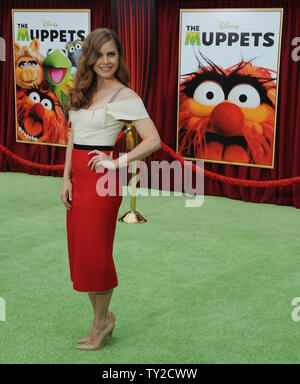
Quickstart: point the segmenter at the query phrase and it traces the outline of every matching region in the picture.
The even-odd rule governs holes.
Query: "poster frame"
[[[181,43],[182,33],[182,16],[183,12],[218,12],[222,13],[231,12],[280,12],[280,17],[279,36],[277,58],[278,58],[277,65],[276,90],[275,118],[274,121],[274,139],[273,143],[272,164],[270,165],[255,164],[247,163],[231,162],[219,160],[195,158],[189,157],[183,157],[183,159],[188,160],[200,161],[204,162],[220,164],[227,164],[243,166],[265,168],[274,169],[274,163],[276,143],[276,139],[277,117],[279,86],[280,78],[280,71],[282,34],[283,18],[284,8],[202,8],[180,8],[179,31],[179,43],[178,66],[177,93],[177,127],[176,142],[176,152],[178,155],[179,140],[178,142],[179,130],[179,110],[180,90],[181,68],[181,49],[182,41]]]
[[[49,12],[65,12],[69,13],[74,12],[88,12],[88,33],[92,32],[91,31],[91,9],[87,8],[83,9],[78,8],[72,9],[74,8],[66,9],[53,9],[49,8],[33,9],[25,8],[27,9],[17,8],[11,9],[12,23],[12,42],[13,46],[12,53],[12,58],[14,77],[14,92],[15,114],[15,126],[16,142],[21,143],[28,144],[43,145],[47,145],[59,147],[67,147],[67,143],[65,144],[54,143],[42,142],[38,142],[22,140],[18,139],[17,127],[18,127],[17,101],[16,75],[15,66],[15,50],[14,52],[15,35],[14,26],[15,28],[14,20],[14,16],[15,12],[44,12],[42,11]]]

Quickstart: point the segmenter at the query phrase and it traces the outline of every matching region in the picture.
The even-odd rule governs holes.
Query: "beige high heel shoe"
[[[102,348],[108,335],[110,336],[110,347],[112,344],[112,333],[115,327],[115,316],[111,311],[111,319],[110,323],[109,323],[105,334],[102,338],[97,345],[86,344],[82,344],[76,347],[77,349],[82,350],[89,351],[93,351],[98,350]]]
[[[88,335],[79,340],[78,339],[78,343],[88,343],[90,340],[90,332]],[[107,319],[108,317],[109,321],[112,317],[113,318],[115,322],[115,316],[112,312],[108,311]]]

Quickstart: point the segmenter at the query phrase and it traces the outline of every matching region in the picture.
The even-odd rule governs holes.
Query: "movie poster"
[[[280,57],[283,9],[187,9],[180,12],[178,97],[177,152],[186,159],[220,163],[225,163],[270,168],[274,167],[274,157]]]
[[[15,109],[16,113],[16,141],[26,143],[66,146],[70,127],[67,127],[68,115],[65,109],[68,91],[73,84],[74,78],[78,64],[78,60],[83,47],[84,40],[90,31],[90,9],[65,10],[12,9],[12,19],[14,54]]]

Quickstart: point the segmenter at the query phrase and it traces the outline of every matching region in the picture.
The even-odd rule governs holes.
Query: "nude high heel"
[[[110,339],[110,347],[112,344],[112,334],[115,327],[115,316],[112,312],[111,314],[111,320],[106,333],[105,334],[102,338],[97,345],[83,344],[80,345],[76,347],[76,348],[80,350],[93,351],[98,350],[102,348],[105,342],[107,336],[109,335]]]
[[[88,335],[79,340],[78,339],[78,343],[88,343],[90,340],[90,332]],[[109,319],[113,318],[115,322],[115,316],[112,312],[108,311],[108,313],[107,318]]]

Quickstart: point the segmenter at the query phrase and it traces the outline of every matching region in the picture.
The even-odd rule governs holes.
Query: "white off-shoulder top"
[[[69,115],[74,134],[72,143],[88,145],[102,145],[113,146],[124,125],[124,121],[133,121],[146,118],[149,118],[147,111],[141,98],[137,96],[137,98],[122,100],[108,103],[102,108],[94,110],[79,109],[78,111],[70,110]]]

